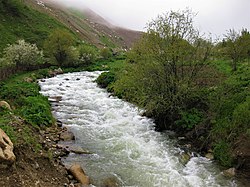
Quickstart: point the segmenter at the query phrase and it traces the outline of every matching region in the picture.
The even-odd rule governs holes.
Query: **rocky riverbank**
[[[75,147],[70,147],[64,142],[63,146],[57,143],[63,141],[73,141],[74,137],[73,134],[67,131],[67,128],[58,127],[57,125],[52,126],[52,127],[41,130],[33,128],[32,131],[32,136],[39,141],[39,144],[43,146],[38,150],[34,150],[34,147],[29,146],[24,142],[20,142],[14,146],[13,152],[16,158],[16,160],[10,165],[0,162],[1,169],[0,172],[0,186],[9,187],[29,187],[33,186],[42,187],[47,187],[70,186],[72,187],[77,186],[81,186],[81,183],[85,184],[89,184],[89,178],[85,175],[83,170],[79,169],[80,165],[73,165],[68,168],[62,163],[61,158],[68,155],[71,151],[72,152],[79,154],[87,153],[83,149]],[[17,118],[16,123],[11,124],[17,132],[25,131],[25,123],[23,119]],[[81,176],[81,179],[72,176],[78,176],[80,172]],[[83,183],[82,178],[88,179]],[[79,170],[77,172],[74,170]]]

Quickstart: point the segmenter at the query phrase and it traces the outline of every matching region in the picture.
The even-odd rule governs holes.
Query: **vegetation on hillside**
[[[236,145],[239,140],[250,141],[250,123],[249,119],[250,111],[250,89],[249,91],[250,77],[249,63],[250,55],[250,33],[245,29],[239,32],[231,30],[226,34],[222,42],[215,44],[208,40],[201,37],[198,32],[193,26],[193,14],[189,10],[178,12],[171,12],[159,17],[148,25],[148,30],[127,55],[127,62],[124,68],[117,73],[111,70],[109,73],[103,73],[96,81],[103,87],[108,87],[108,90],[112,91],[119,97],[127,100],[145,109],[145,114],[155,119],[156,123],[156,129],[160,130],[169,129],[174,130],[191,139],[196,144],[200,151],[206,152],[210,149],[213,149],[215,158],[224,166],[231,166],[244,167],[244,162],[238,160],[244,160],[249,163],[249,158],[244,158],[245,153],[238,154]]]

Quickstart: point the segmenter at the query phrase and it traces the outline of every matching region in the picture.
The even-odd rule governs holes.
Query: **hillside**
[[[0,0],[0,51],[8,45],[6,44],[13,43],[19,39],[24,39],[31,43],[36,43],[40,47],[42,46],[44,41],[50,33],[52,31],[56,28],[68,29],[64,25],[57,21],[53,18],[45,14],[39,12],[23,4],[19,1],[15,0]]]
[[[142,32],[136,31],[131,30],[115,26],[111,24],[103,18],[91,10],[86,8],[77,10],[74,8],[65,7],[61,5],[55,3],[49,0],[39,1],[29,0],[25,0],[25,3],[37,10],[41,12],[45,13],[53,17],[70,29],[75,33],[83,40],[98,47],[123,48],[127,49],[131,47],[133,43],[141,36]]]

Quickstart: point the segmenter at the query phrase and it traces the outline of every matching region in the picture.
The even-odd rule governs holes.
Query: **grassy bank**
[[[30,145],[34,150],[38,151],[41,147],[37,138],[31,133],[35,130],[43,129],[51,126],[56,122],[52,115],[50,109],[50,105],[48,101],[47,97],[42,96],[39,92],[39,87],[35,80],[44,77],[48,75],[48,70],[38,70],[40,71],[31,72],[27,73],[17,74],[13,76],[7,80],[0,83],[0,100],[3,100],[9,103],[12,109],[10,112],[8,109],[0,108],[0,127],[8,134],[15,145],[20,143]],[[21,131],[17,130],[22,126],[23,127]]]

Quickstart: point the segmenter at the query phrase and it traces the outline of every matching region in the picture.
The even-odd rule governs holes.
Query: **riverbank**
[[[10,138],[14,145],[14,149],[13,152],[16,158],[15,162],[11,165],[7,165],[0,161],[0,186],[9,187],[28,187],[33,186],[42,187],[75,186],[79,185],[67,168],[62,163],[61,158],[68,155],[70,151],[75,151],[58,145],[58,142],[66,140],[70,140],[74,138],[72,134],[67,132],[67,128],[61,128],[62,124],[54,119],[51,113],[51,108],[48,99],[39,93],[40,88],[37,83],[37,79],[45,77],[51,77],[63,73],[61,69],[47,69],[26,73],[21,73],[1,82],[0,89],[0,101],[3,101],[9,107],[0,106],[0,126]]]

